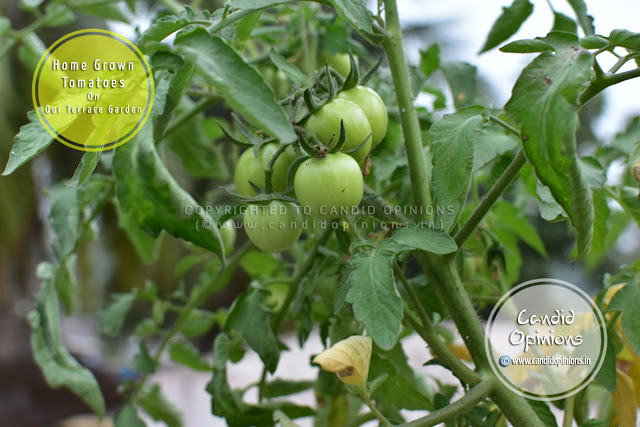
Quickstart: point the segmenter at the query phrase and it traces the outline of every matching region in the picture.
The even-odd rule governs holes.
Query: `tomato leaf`
[[[250,347],[258,353],[268,370],[273,373],[278,365],[279,355],[280,352],[277,340],[270,326],[270,312],[262,301],[269,292],[261,289],[254,289],[250,293],[239,295],[230,310],[225,325],[225,331],[229,332],[233,330],[239,333],[247,342]]]
[[[2,175],[8,175],[34,157],[48,147],[53,140],[53,136],[46,130],[38,118],[36,112],[32,110],[28,113],[29,123],[20,128],[20,132],[16,135],[14,144],[11,150],[9,159]]]
[[[636,282],[630,282],[617,292],[612,298],[606,311],[617,311],[621,312],[621,322],[623,331],[633,351],[640,356],[640,316],[637,315],[637,309],[640,305],[640,288]]]
[[[492,49],[512,36],[516,33],[524,21],[530,16],[533,11],[534,5],[528,0],[514,0],[511,6],[503,8],[503,12],[497,19],[493,25],[480,52],[482,53]]]
[[[528,218],[521,214],[522,210],[510,203],[502,201],[497,201],[490,213],[493,220],[492,223],[495,228],[502,228],[507,229],[513,233],[544,257],[547,257],[547,252],[543,242],[539,236],[536,230],[529,222]]]
[[[269,56],[274,65],[281,71],[287,75],[291,80],[303,87],[308,85],[308,79],[300,69],[295,65],[287,60],[274,49],[272,48],[269,53]]]
[[[114,415],[114,427],[145,427],[145,423],[140,419],[136,409],[134,405],[128,402],[123,408]]]
[[[390,239],[385,239],[376,250],[356,252],[350,259],[351,270],[347,280],[349,288],[346,297],[346,301],[352,304],[355,317],[364,323],[368,333],[377,345],[384,349],[390,349],[395,345],[400,333],[403,310],[402,301],[396,287],[392,264],[396,252]]]
[[[522,40],[518,40],[510,43],[498,49],[503,52],[510,53],[534,53],[546,51],[551,51],[555,49],[544,41],[539,39],[526,39]]]
[[[453,238],[443,231],[431,228],[425,224],[417,224],[408,228],[400,228],[394,231],[392,238],[398,244],[414,249],[418,249],[438,254],[446,254],[455,252],[458,248]]]
[[[151,48],[155,42],[159,42],[173,33],[190,24],[197,19],[192,9],[187,5],[184,10],[177,15],[171,15],[163,17],[153,22],[137,41],[137,45],[144,54],[152,50]]]
[[[566,15],[560,12],[554,11],[554,23],[551,31],[559,31],[566,32],[577,35],[577,24],[573,19]]]
[[[595,378],[597,382],[611,392],[615,391],[617,383],[616,366],[616,352],[612,337],[612,332],[608,330],[607,337],[607,347],[603,363]]]
[[[63,345],[61,339],[59,302],[54,283],[54,268],[51,264],[43,263],[38,267],[38,275],[42,280],[42,288],[36,296],[36,307],[27,317],[32,330],[31,337],[31,345],[35,361],[41,369],[47,383],[54,389],[66,387],[80,398],[95,412],[102,417],[105,412],[105,403],[98,384],[92,372],[78,363]]]
[[[84,13],[91,15],[96,16],[102,19],[114,20],[126,23],[129,23],[129,19],[127,15],[121,9],[118,4],[110,3],[97,3],[99,4],[88,5],[79,7],[78,10]]]
[[[544,52],[525,68],[515,85],[512,96],[505,108],[507,112],[521,122],[523,145],[528,160],[533,166],[540,181],[548,187],[555,199],[565,211],[577,233],[578,260],[584,258],[589,250],[591,244],[594,214],[591,193],[577,154],[575,133],[577,126],[578,96],[591,78],[591,55],[580,47],[577,38],[566,33],[551,33],[545,40],[555,45],[556,53]]]
[[[190,343],[186,341],[174,341],[169,348],[169,354],[172,360],[193,370],[207,372],[211,371],[211,366],[200,353],[199,350]]]
[[[80,163],[76,169],[72,178],[64,186],[71,187],[77,187],[81,184],[88,178],[89,178],[97,166],[100,156],[100,152],[88,152],[83,155]]]
[[[392,349],[385,351],[379,348],[374,348],[372,355],[369,376],[373,378],[370,385],[378,379],[387,377],[384,382],[377,384],[377,388],[373,391],[372,396],[381,407],[380,409],[387,412],[395,412],[400,409],[417,410],[433,410],[432,400],[433,392],[425,382],[408,363],[407,358],[400,343],[398,343]]]
[[[156,421],[162,421],[169,427],[182,427],[181,415],[177,408],[169,401],[166,398],[159,385],[155,384],[145,391],[140,400],[140,405],[151,418]]]
[[[424,51],[420,50],[420,69],[427,79],[435,70],[439,69],[440,65],[440,47],[438,43],[433,43]]]
[[[363,0],[329,0],[329,1],[343,19],[348,22],[360,32],[365,35],[372,34],[372,29],[373,21],[371,15],[367,9],[366,4]]]
[[[640,33],[634,33],[627,30],[614,30],[610,33],[609,40],[609,45],[613,47],[614,46],[618,46],[633,50],[640,50]]]
[[[551,411],[547,403],[543,401],[531,400],[526,400],[541,420],[545,427],[558,427],[558,425],[555,416]]]
[[[127,314],[130,310],[132,306],[136,296],[134,293],[128,293],[126,294],[115,294],[111,296],[111,301],[99,312],[99,320],[100,330],[103,335],[109,337],[116,337],[120,332]]]
[[[138,414],[134,405],[128,402],[123,408],[114,415],[114,427],[145,427],[145,423],[140,419]]]
[[[440,67],[451,89],[452,94],[455,107],[459,108],[476,103],[477,88],[476,79],[476,74],[477,68],[465,62],[453,61],[442,61]]]
[[[295,381],[280,379],[278,378],[265,383],[263,390],[263,397],[268,399],[300,393],[310,389],[314,386],[314,381]]]
[[[175,42],[176,47],[187,61],[193,63],[208,82],[215,86],[225,100],[234,111],[241,114],[250,122],[278,139],[283,143],[293,142],[296,138],[293,128],[284,110],[276,100],[274,92],[264,81],[256,69],[246,63],[240,55],[220,38],[209,34],[206,30],[199,28],[187,34],[178,37]]]
[[[136,139],[118,147],[114,156],[113,167],[116,180],[116,194],[122,211],[131,215],[140,228],[156,238],[163,229],[176,237],[181,238],[203,248],[211,250],[224,260],[224,251],[221,236],[216,224],[211,217],[176,181],[166,168],[157,151],[152,138],[153,129],[149,121],[137,135]],[[209,225],[208,230],[203,230],[203,220]]]
[[[155,259],[157,253],[156,248],[158,240],[141,229],[130,211],[123,211],[116,197],[113,201],[118,215],[118,226],[125,232],[141,260],[146,264],[151,264]]]
[[[443,119],[433,124],[429,132],[434,139],[432,163],[432,184],[434,191],[434,204],[437,208],[435,214],[436,223],[441,223],[444,231],[448,232],[456,225],[464,208],[465,202],[470,191],[476,144],[482,125],[485,121],[481,115],[483,108],[478,106],[464,108],[453,114],[445,115]]]
[[[592,16],[588,15],[586,5],[584,0],[568,0],[568,2],[575,12],[581,27],[586,36],[590,36],[595,33],[595,29],[593,23],[594,20]]]

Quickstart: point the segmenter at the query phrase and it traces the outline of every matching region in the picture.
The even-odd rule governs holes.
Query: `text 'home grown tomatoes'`
[[[252,204],[248,206],[245,212],[243,222],[245,231],[250,240],[260,249],[267,252],[280,252],[289,248],[297,241],[301,234],[302,216],[300,209],[294,203],[275,200],[273,200],[267,204]]]
[[[307,212],[307,207],[313,217],[322,218],[329,218],[343,216],[359,205],[363,195],[363,177],[358,163],[349,155],[341,153],[327,154],[323,159],[311,158],[302,163],[295,173],[294,184],[296,196]]]
[[[256,192],[249,182],[264,190],[265,185],[265,170],[274,155],[279,147],[279,143],[269,143],[262,146],[258,152],[258,157],[254,156],[252,148],[247,149],[240,157],[237,164],[234,179],[236,191],[239,195],[250,197],[255,196]],[[272,187],[274,192],[284,192],[287,188],[286,183],[289,166],[292,164],[296,157],[293,147],[288,147],[277,159],[274,165],[272,179]]]
[[[387,131],[388,123],[388,117],[386,108],[383,101],[380,97],[377,92],[365,86],[357,86],[341,92],[337,96],[338,99],[343,99],[357,104],[363,111],[367,118],[373,133],[372,138],[372,148],[376,146],[384,137]]]
[[[365,112],[356,104],[350,101],[342,99],[335,99],[329,102],[309,117],[304,127],[311,133],[315,135],[323,144],[327,144],[333,136],[336,141],[340,134],[340,124],[342,119],[346,134],[346,139],[343,150],[346,151],[356,148],[368,137],[371,132],[371,128]],[[350,155],[358,162],[363,161],[369,153],[372,143],[370,137],[365,144],[357,151]]]

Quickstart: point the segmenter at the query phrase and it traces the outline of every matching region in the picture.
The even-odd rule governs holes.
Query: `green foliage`
[[[555,47],[556,53],[544,52],[527,66],[516,83],[512,97],[504,108],[521,123],[523,139],[523,147],[541,182],[549,187],[553,196],[567,214],[577,232],[578,259],[584,258],[589,250],[592,238],[594,215],[591,194],[578,158],[575,137],[577,124],[578,96],[591,78],[591,55],[576,46],[577,39],[561,33],[551,33],[547,38]]]
[[[150,62],[155,83],[154,109],[138,136],[110,153],[85,153],[73,173],[46,188],[52,261],[38,266],[42,285],[29,318],[34,357],[51,387],[68,387],[100,415],[106,408],[94,375],[75,360],[61,342],[60,307],[73,314],[84,286],[89,244],[115,254],[124,248],[117,291],[110,288],[98,316],[101,335],[110,339],[131,331],[139,351],[127,363],[140,377],[122,384],[128,400],[113,416],[116,427],[142,427],[141,412],[171,427],[181,425],[181,413],[149,379],[167,357],[185,368],[210,374],[211,412],[232,426],[269,425],[295,426],[296,418],[313,417],[316,426],[359,425],[376,417],[383,424],[404,422],[405,411],[429,411],[418,423],[431,424],[435,415],[448,426],[492,426],[525,421],[534,426],[558,426],[548,404],[502,393],[487,366],[478,312],[482,313],[519,279],[529,261],[557,256],[558,242],[550,239],[538,218],[571,226],[578,236],[575,252],[591,276],[615,265],[630,223],[639,225],[640,137],[637,117],[608,144],[591,135],[592,118],[583,104],[609,86],[637,76],[640,34],[617,28],[608,37],[597,35],[583,0],[568,0],[572,17],[552,9],[554,26],[547,36],[513,41],[499,48],[502,52],[539,53],[519,76],[505,108],[493,107],[472,62],[445,60],[456,55],[444,41],[420,49],[419,64],[407,66],[395,0],[384,0],[371,12],[364,1],[229,0],[213,13],[168,1],[136,43]],[[365,84],[379,94],[389,114],[387,135],[353,171],[366,185],[358,208],[325,222],[300,214],[300,238],[279,255],[259,251],[239,229],[236,246],[224,248],[218,226],[231,218],[238,224],[247,200],[236,198],[233,180],[241,145],[255,154],[269,142],[290,143],[297,159],[287,173],[292,183],[302,162],[318,163],[328,154],[304,129],[314,103],[321,105],[354,84]],[[285,379],[274,376],[286,346],[278,339],[287,326],[293,329],[302,348],[317,330],[325,348],[353,336],[367,335],[374,340],[367,386],[362,397],[341,382],[350,371],[319,372],[316,379]],[[0,59],[17,46],[16,59],[32,70],[45,47],[35,31],[71,23],[85,14],[128,23],[130,15],[116,3],[20,1],[20,6],[35,19],[18,31],[7,18],[0,17]],[[637,263],[605,278],[605,286],[626,283],[608,304],[609,342],[592,400],[603,399],[616,390],[623,332],[632,352],[640,356],[640,325],[634,311],[640,303]],[[9,175],[46,149],[53,139],[32,110],[14,140],[3,175]],[[531,0],[513,0],[494,23],[480,52],[491,50],[510,40],[534,11]],[[450,369],[461,383],[428,382],[407,360],[402,341],[417,332],[434,357],[428,364]],[[264,370],[247,389],[233,389],[227,366],[244,360],[247,351],[259,354]],[[328,57],[345,59],[349,50],[360,71],[348,77],[322,68]],[[251,203],[299,202],[296,188],[256,194]],[[314,408],[293,404],[289,396],[312,391],[318,400]],[[312,197],[332,192],[326,179],[306,187]],[[606,73],[598,63],[600,54],[617,54],[618,63]],[[215,331],[212,357],[195,344]],[[599,427],[601,420],[586,420],[576,406],[575,421],[587,427]],[[211,306],[221,292],[234,298],[230,307]],[[432,94],[433,106],[413,105],[423,94]],[[467,347],[452,346],[455,324]],[[248,404],[245,392],[257,387],[258,400]],[[267,161],[255,176],[272,176]],[[619,182],[611,178],[618,165],[625,165]],[[339,178],[334,192],[345,191]],[[133,13],[136,2],[125,2]]]
[[[531,14],[534,8],[533,4],[528,0],[514,0],[511,6],[503,8],[503,11],[492,27],[480,52],[481,53],[492,49],[509,38],[516,33],[522,24]]]

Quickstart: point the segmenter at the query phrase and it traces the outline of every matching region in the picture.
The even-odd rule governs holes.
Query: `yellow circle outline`
[[[32,98],[36,114],[46,130],[58,141],[69,147],[80,151],[91,152],[99,152],[115,148],[123,144],[129,140],[139,132],[149,116],[152,108],[155,91],[154,81],[151,69],[143,53],[131,42],[127,39],[116,33],[108,30],[98,29],[86,29],[73,32],[66,35],[57,40],[47,49],[38,62],[32,82]],[[37,86],[42,69],[52,53],[64,43],[75,38],[86,34],[87,33],[94,35],[99,35],[108,36],[124,44],[134,52],[142,64],[149,83],[148,88],[148,98],[145,112],[143,116],[132,130],[125,136],[114,141],[95,147],[89,147],[85,145],[69,141],[58,133],[48,122],[41,112],[41,108],[38,101]]]

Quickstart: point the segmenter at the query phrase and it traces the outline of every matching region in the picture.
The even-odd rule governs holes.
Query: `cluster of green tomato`
[[[337,96],[308,117],[304,126],[308,134],[313,136],[326,145],[340,134],[342,121],[345,131],[344,151],[353,150],[366,141],[358,150],[350,154],[340,152],[330,153],[325,150],[311,157],[298,166],[293,179],[293,192],[301,206],[282,200],[272,200],[265,204],[250,204],[247,208],[243,219],[245,231],[252,242],[260,249],[270,252],[280,252],[286,250],[297,241],[301,234],[303,213],[309,213],[313,218],[327,219],[339,216],[351,207],[359,205],[363,195],[363,176],[361,167],[369,153],[385,136],[388,123],[387,111],[381,97],[373,90],[364,86],[356,86],[350,89],[339,92]],[[265,189],[265,170],[280,147],[279,142],[271,142],[261,146],[256,156],[253,149],[247,149],[238,161],[234,179],[237,193],[242,196],[251,197],[256,195],[255,187]],[[287,179],[289,169],[298,156],[293,146],[288,146],[278,157],[273,165],[272,186],[274,192],[284,194],[287,190]]]

